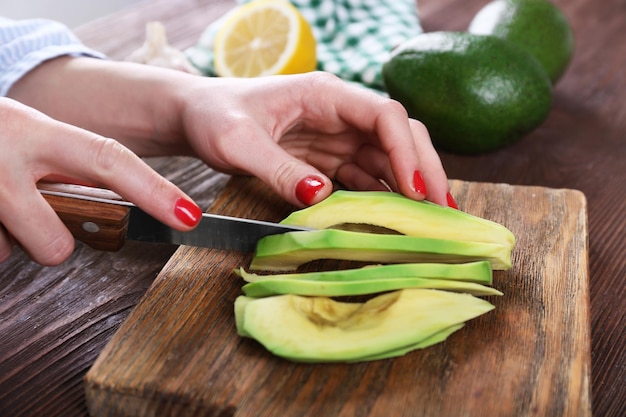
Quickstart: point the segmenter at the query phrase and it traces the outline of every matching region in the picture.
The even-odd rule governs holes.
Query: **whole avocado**
[[[468,29],[470,33],[496,36],[513,43],[524,49],[533,55],[544,68],[553,84],[558,81],[568,66],[574,51],[574,36],[568,21],[561,11],[554,4],[547,0],[494,0],[483,7],[472,20]]]
[[[398,46],[383,66],[382,75],[388,94],[403,104],[411,117],[418,119],[426,125],[435,146],[441,149],[457,153],[474,154],[492,151],[515,142],[540,124],[550,111],[552,100],[551,83],[541,66],[525,51],[497,37],[458,32],[432,32],[419,35]]]

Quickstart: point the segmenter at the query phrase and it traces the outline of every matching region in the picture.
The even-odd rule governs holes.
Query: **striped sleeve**
[[[78,39],[67,27],[58,22],[43,19],[23,20],[13,20],[0,17],[0,96],[6,96],[12,85],[28,72],[46,60],[66,55],[75,56],[88,56],[98,58],[106,58],[103,54],[86,47]]]

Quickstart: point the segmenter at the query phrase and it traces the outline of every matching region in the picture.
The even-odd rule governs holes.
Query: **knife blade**
[[[126,240],[184,245],[249,252],[254,251],[257,241],[265,236],[293,231],[301,231],[312,230],[307,228],[262,221],[207,213],[203,213],[201,221],[192,231],[181,232],[170,227],[157,220],[133,204],[124,200],[117,194],[109,190],[78,185],[64,184],[40,183],[37,188],[76,239],[98,250],[116,251],[122,247]]]

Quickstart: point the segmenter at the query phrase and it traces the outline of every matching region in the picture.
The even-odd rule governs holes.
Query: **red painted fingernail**
[[[458,210],[458,206],[452,195],[448,192],[446,196],[448,205],[450,207]]]
[[[425,196],[426,196],[427,192],[425,183],[422,175],[420,171],[417,169],[414,173],[413,180],[415,192],[416,192]]]
[[[323,180],[318,177],[314,176],[310,176],[303,179],[297,184],[296,189],[296,198],[301,202],[306,205],[310,205],[317,194],[324,186]]]
[[[194,203],[188,200],[183,198],[179,198],[175,203],[174,212],[177,218],[181,221],[186,225],[192,227],[196,225],[200,221],[202,214],[202,210]]]

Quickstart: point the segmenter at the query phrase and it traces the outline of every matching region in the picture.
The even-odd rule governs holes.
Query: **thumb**
[[[282,148],[278,147],[270,163],[266,164],[265,169],[256,174],[259,178],[267,183],[280,195],[287,201],[298,207],[303,207],[315,204],[323,200],[331,194],[333,188],[332,181],[326,176],[310,165],[294,157],[286,152]]]
[[[332,182],[330,179],[311,166],[285,153],[288,159],[283,161],[283,165],[279,166],[277,170],[270,174],[272,177],[269,182],[272,187],[289,202],[299,207],[309,206],[317,203],[329,196],[333,189]]]
[[[330,195],[333,189],[333,185],[331,180],[314,167],[288,153],[279,145],[271,140],[254,142],[261,146],[248,147],[246,154],[254,156],[247,161],[256,161],[252,164],[240,165],[248,172],[266,183],[286,201],[298,207],[309,206],[321,201]]]

